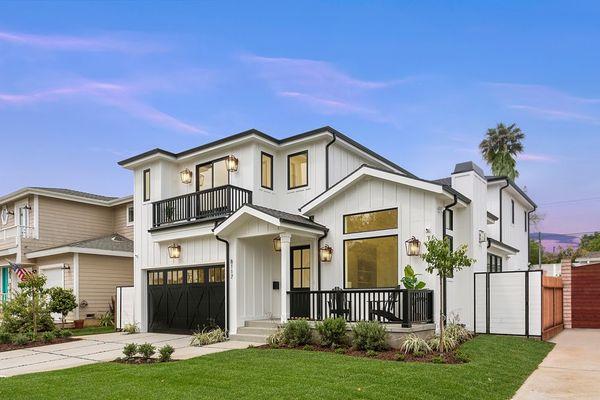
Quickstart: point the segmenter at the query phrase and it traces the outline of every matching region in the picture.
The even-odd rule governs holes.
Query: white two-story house
[[[351,321],[372,319],[409,326],[438,320],[440,300],[438,277],[425,273],[425,265],[418,254],[428,236],[450,236],[454,246],[465,242],[477,264],[448,280],[448,312],[457,312],[468,326],[472,323],[473,271],[487,271],[493,254],[495,268],[527,269],[527,226],[522,226],[534,205],[515,184],[503,178],[488,178],[472,163],[459,164],[450,178],[434,181],[422,179],[328,126],[279,140],[254,129],[175,154],[158,148],[122,161],[118,164],[134,172],[134,258],[135,318],[143,331],[189,331],[214,323],[234,334],[249,321],[264,319],[284,320],[301,317],[317,320],[330,316],[342,316]],[[411,264],[427,284],[427,290],[414,293],[399,286],[405,265]]]

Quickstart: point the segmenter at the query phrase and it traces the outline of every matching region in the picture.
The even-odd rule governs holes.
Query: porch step
[[[267,339],[271,334],[275,333],[279,325],[279,321],[271,320],[256,320],[252,321],[246,321],[244,327],[238,328],[237,334],[230,335],[230,339],[234,340],[261,343],[266,343]]]
[[[242,327],[238,328],[238,334],[260,335],[262,335],[266,337],[269,336],[275,332],[276,332],[276,327],[271,328],[257,327]]]
[[[245,334],[233,334],[229,336],[230,340],[237,341],[249,342],[260,343],[266,343],[267,339],[268,336],[263,335]]]
[[[276,320],[253,320],[251,321],[246,321],[245,323],[245,327],[267,328],[275,329],[280,325],[280,321]]]

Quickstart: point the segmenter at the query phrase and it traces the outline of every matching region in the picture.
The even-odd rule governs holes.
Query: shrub
[[[296,320],[292,320],[288,322],[284,325],[283,332],[284,342],[292,346],[298,346],[308,344],[312,341],[312,333],[308,321],[301,319]]]
[[[99,321],[100,326],[108,327],[110,326],[114,326],[114,315],[112,312],[108,311],[100,316]]]
[[[156,347],[150,343],[144,343],[140,345],[139,345],[137,350],[140,355],[145,359],[150,359],[156,352]]]
[[[123,353],[127,359],[130,359],[136,355],[138,351],[138,345],[134,343],[130,343],[125,345],[123,349]]]
[[[443,357],[439,355],[434,357],[431,360],[431,362],[437,364],[441,364],[445,363],[445,361]]]
[[[361,350],[369,350],[378,351],[387,349],[387,333],[385,328],[379,321],[360,321],[354,325],[352,330],[353,334],[352,342],[354,347]]]
[[[396,361],[405,361],[406,357],[407,356],[403,353],[397,353],[396,356]]]
[[[327,318],[322,322],[316,324],[316,329],[320,336],[322,341],[323,345],[328,346],[338,346],[342,345],[346,343],[347,335],[347,325],[345,319],[339,317],[337,318]]]
[[[0,344],[7,344],[12,342],[12,335],[8,332],[0,332]]]
[[[55,313],[61,314],[62,327],[64,327],[65,321],[67,314],[77,308],[77,301],[75,295],[71,289],[66,289],[59,287],[51,287],[48,291],[50,298],[48,305],[49,310]]]
[[[456,360],[462,363],[466,363],[470,362],[470,358],[463,352],[461,351],[457,351],[455,354],[455,356]]]
[[[308,351],[314,351],[315,349],[315,347],[309,344],[305,344],[307,345],[304,345],[303,350]]]
[[[43,341],[48,343],[53,341],[56,337],[55,333],[50,331],[43,332],[42,339]]]
[[[30,338],[29,335],[23,333],[19,333],[19,334],[14,335],[12,339],[12,343],[16,345],[24,345],[30,342]]]
[[[15,292],[13,297],[2,305],[2,315],[0,318],[2,322],[2,330],[12,334],[33,332],[33,318],[32,309],[35,310],[36,318],[36,331],[46,331],[54,329],[54,323],[50,313],[47,307],[47,298],[37,289],[29,289],[27,292],[23,291]],[[36,304],[32,308],[32,291],[36,292]],[[20,281],[19,285],[24,283]]]
[[[402,344],[400,349],[405,353],[409,353],[418,356],[427,353],[431,352],[431,348],[427,342],[423,339],[414,334],[409,334],[406,338]]]
[[[170,345],[166,345],[158,349],[159,354],[159,358],[160,362],[167,362],[171,360],[172,355],[174,352],[174,348]]]
[[[444,334],[450,337],[458,344],[463,343],[471,339],[473,336],[472,332],[468,331],[463,325],[456,323],[449,323],[446,327]]]
[[[283,330],[281,327],[278,327],[276,331],[267,338],[267,344],[271,346],[272,347],[277,347],[284,343],[284,339]]]
[[[131,324],[126,324],[123,329],[123,331],[127,334],[134,334],[139,332],[139,328],[137,324],[135,323]]]
[[[454,339],[454,338],[449,335],[445,333],[444,332],[443,338],[443,342],[444,350],[448,351],[454,349],[458,344]],[[439,336],[435,336],[429,340],[428,343],[431,349],[437,351],[441,350],[440,349],[440,338]]]
[[[63,329],[56,331],[56,335],[61,337],[66,338],[70,337],[73,335],[72,331]]]
[[[333,351],[337,354],[344,354],[346,353],[346,349],[345,349],[341,347],[337,348]]]
[[[203,329],[202,331],[196,332],[193,333],[191,343],[189,343],[193,346],[202,346],[211,344],[225,341],[226,337],[225,332],[220,328],[214,328],[216,329],[207,330]]]
[[[376,357],[378,354],[378,352],[374,350],[367,350],[366,353],[367,356],[370,357]]]

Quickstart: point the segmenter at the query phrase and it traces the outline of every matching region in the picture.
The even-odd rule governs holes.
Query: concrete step
[[[267,328],[270,328],[275,329],[280,325],[280,321],[274,320],[254,320],[252,321],[246,321],[245,324],[246,327]]]
[[[234,334],[229,336],[230,340],[237,341],[249,342],[260,343],[266,343],[267,336],[263,335],[245,334]]]
[[[266,337],[276,332],[276,328],[272,328],[252,327],[240,327],[237,332],[240,334],[261,335],[265,336]]]

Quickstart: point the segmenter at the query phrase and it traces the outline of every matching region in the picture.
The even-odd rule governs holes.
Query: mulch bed
[[[42,340],[38,340],[26,343],[28,344],[20,345],[11,343],[5,344],[0,344],[0,352],[36,347],[40,347],[50,345],[63,343],[73,341],[77,341],[81,339],[68,337],[66,338],[57,338],[51,341],[52,342],[47,342]]]
[[[311,345],[309,349],[305,346],[296,346],[280,345],[276,347],[267,344],[256,347],[260,349],[273,349],[273,348],[323,352],[333,353],[356,357],[360,357],[383,360],[389,361],[404,362],[441,363],[439,364],[461,364],[465,362],[464,358],[457,356],[455,351],[450,351],[443,354],[436,352],[429,353],[422,356],[417,356],[410,354],[405,354],[397,349],[393,349],[377,352],[377,355],[368,354],[368,352],[351,348],[345,348],[343,353],[330,347]],[[400,353],[404,357],[399,357]]]

